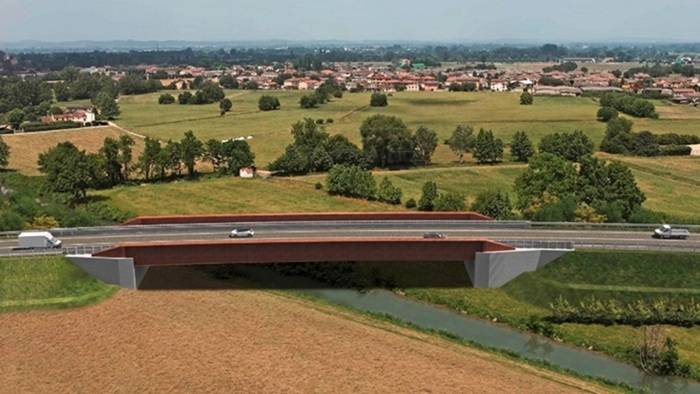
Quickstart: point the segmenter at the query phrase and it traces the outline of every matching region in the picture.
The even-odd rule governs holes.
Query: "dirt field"
[[[432,337],[313,303],[268,292],[241,289],[207,290],[212,281],[201,274],[177,269],[162,272],[157,279],[167,283],[184,274],[194,275],[198,290],[122,290],[113,298],[99,305],[67,311],[0,314],[0,393],[53,392],[95,393],[100,392],[390,392],[521,392],[554,393],[586,391],[602,391],[597,386],[523,365]]]
[[[106,137],[118,138],[124,132],[109,126],[102,127],[70,130],[37,132],[1,136],[3,140],[10,146],[10,162],[8,168],[16,170],[29,175],[38,175],[37,162],[39,154],[64,141],[70,141],[80,149],[84,149],[92,153],[97,152],[102,145]],[[135,158],[141,150],[143,143],[140,139],[134,138],[135,142],[134,151]]]

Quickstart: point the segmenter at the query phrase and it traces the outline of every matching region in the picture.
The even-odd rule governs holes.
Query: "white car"
[[[660,239],[680,239],[684,240],[688,238],[690,234],[688,229],[678,228],[673,228],[668,225],[662,225],[662,226],[654,230],[653,237]]]
[[[254,230],[250,228],[237,228],[233,230],[232,230],[230,234],[229,233],[229,238],[250,238],[254,236]]]

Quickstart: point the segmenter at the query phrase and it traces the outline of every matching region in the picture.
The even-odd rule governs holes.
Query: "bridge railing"
[[[572,241],[552,240],[500,240],[498,241],[512,246],[516,248],[527,249],[547,249],[570,250],[574,250],[574,244]]]

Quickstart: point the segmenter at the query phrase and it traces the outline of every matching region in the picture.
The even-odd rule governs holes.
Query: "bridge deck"
[[[158,266],[171,265],[246,263],[340,262],[355,261],[419,261],[470,261],[474,259],[477,252],[503,251],[514,250],[512,246],[481,238],[464,238],[430,239],[411,237],[388,237],[372,238],[355,237],[351,238],[313,238],[267,239],[213,240],[171,241],[124,243],[95,254],[102,257],[131,257],[136,265]]]

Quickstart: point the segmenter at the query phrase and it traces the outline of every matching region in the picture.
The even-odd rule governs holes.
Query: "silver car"
[[[237,228],[233,230],[232,230],[230,234],[229,233],[229,238],[250,238],[254,236],[254,230],[250,228]]]

